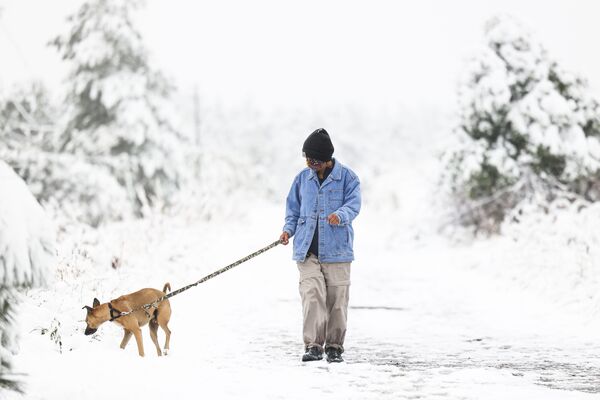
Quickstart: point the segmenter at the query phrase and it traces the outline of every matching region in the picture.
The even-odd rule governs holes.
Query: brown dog
[[[168,327],[171,311],[170,302],[166,299],[147,310],[140,310],[124,316],[114,319],[114,322],[122,326],[124,330],[124,336],[120,346],[123,350],[133,334],[135,336],[140,356],[144,356],[141,327],[149,323],[150,336],[156,347],[158,357],[162,354],[157,338],[157,332],[159,325],[163,330],[166,336],[164,354],[168,352],[171,332]],[[95,333],[99,326],[122,312],[128,312],[140,308],[145,304],[149,304],[164,296],[167,290],[171,290],[170,284],[166,282],[162,292],[156,289],[146,288],[130,294],[122,296],[107,303],[100,304],[99,300],[94,298],[93,307],[83,306],[87,311],[85,336]]]

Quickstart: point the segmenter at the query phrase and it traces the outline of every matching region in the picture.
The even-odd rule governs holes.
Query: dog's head
[[[107,312],[108,308],[106,305],[101,305],[98,299],[94,298],[92,307],[84,306],[83,309],[86,309],[87,314],[86,317],[86,325],[85,335],[90,335],[96,332],[100,325],[108,320]]]

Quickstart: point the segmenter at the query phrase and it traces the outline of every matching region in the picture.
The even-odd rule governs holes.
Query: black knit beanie
[[[330,161],[334,152],[334,148],[328,133],[325,129],[319,128],[310,134],[303,144],[302,150],[306,157],[322,161]]]

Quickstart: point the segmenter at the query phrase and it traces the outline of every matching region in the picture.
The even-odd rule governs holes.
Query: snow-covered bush
[[[558,197],[577,195],[592,201],[600,200],[600,104],[590,96],[585,80],[565,71],[549,57],[543,47],[511,17],[497,17],[486,23],[486,46],[467,68],[459,93],[459,113],[457,126],[454,131],[458,144],[444,155],[448,167],[444,179],[449,186],[458,208],[460,222],[490,231],[496,231],[508,211],[524,200],[544,204]]]
[[[15,350],[16,334],[12,321],[15,311],[15,294],[17,290],[41,285],[45,282],[49,267],[55,262],[55,233],[53,227],[45,215],[43,210],[29,191],[24,181],[5,163],[0,160],[0,388],[19,389],[19,384],[10,376],[10,354]]]
[[[107,168],[101,165],[93,165],[73,155],[65,153],[41,153],[34,151],[25,151],[20,154],[17,165],[18,172],[29,184],[31,190],[36,197],[58,221],[75,221],[96,227],[103,222],[121,220],[134,214],[126,192]]]
[[[140,2],[134,1],[104,0],[91,0],[83,4],[78,11],[69,18],[70,31],[51,42],[70,66],[66,104],[68,108],[62,122],[58,150],[85,157],[90,163],[106,167],[126,191],[139,215],[146,207],[166,203],[182,183],[184,163],[181,153],[182,139],[174,125],[174,112],[170,99],[173,89],[167,79],[158,71],[151,68],[148,55],[142,40],[132,21],[132,13]]]

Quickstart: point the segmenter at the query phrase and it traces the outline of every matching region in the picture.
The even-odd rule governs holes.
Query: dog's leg
[[[125,348],[129,341],[132,335],[133,334],[129,331],[130,330],[124,329],[124,336],[120,346],[121,349],[125,349]]]
[[[143,346],[141,329],[137,326],[130,330],[132,330],[136,340],[138,348],[139,355],[144,358],[144,351]]]
[[[149,323],[149,329],[151,338],[156,347],[157,352],[158,356],[162,356],[162,353],[160,347],[158,343],[157,336],[158,325],[156,321],[157,320],[152,319]]]
[[[171,332],[167,325],[168,323],[168,316],[167,314],[166,319],[164,315],[159,314],[157,318],[158,325],[162,328],[165,333],[166,337],[165,341],[164,352],[165,356],[168,352],[171,333]]]

